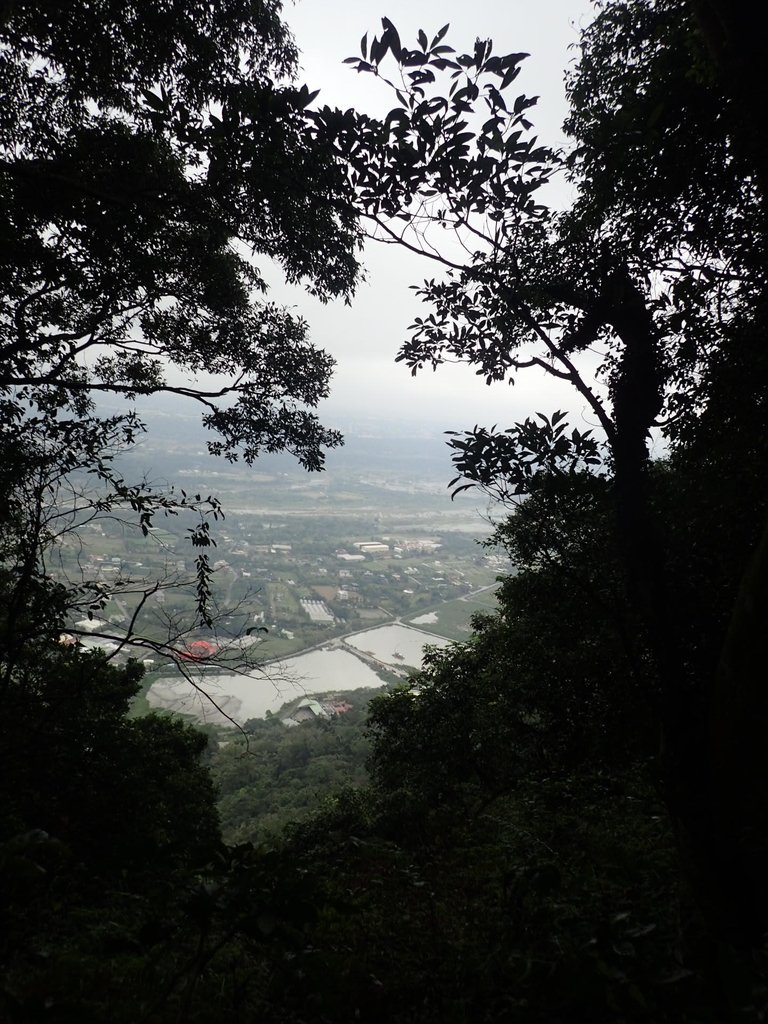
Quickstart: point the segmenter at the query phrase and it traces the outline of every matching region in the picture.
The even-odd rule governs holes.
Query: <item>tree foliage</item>
[[[441,36],[407,49],[390,23],[349,63],[391,87],[395,106],[382,120],[325,109],[317,114],[317,128],[345,161],[372,234],[422,253],[439,271],[418,290],[432,311],[416,319],[398,357],[414,371],[458,358],[487,380],[515,383],[535,369],[569,385],[598,432],[572,431],[561,414],[537,416],[502,432],[482,427],[450,441],[458,474],[453,486],[478,485],[519,503],[514,519],[540,521],[543,550],[553,517],[585,492],[569,480],[591,470],[607,487],[608,548],[616,554],[617,603],[592,600],[591,616],[617,632],[661,734],[660,774],[693,898],[714,942],[759,943],[768,919],[762,893],[766,820],[759,802],[747,797],[748,771],[761,763],[750,719],[764,716],[764,699],[756,684],[760,642],[723,685],[717,665],[733,645],[733,608],[741,585],[741,608],[757,597],[760,573],[745,574],[762,529],[766,506],[764,444],[765,216],[761,155],[735,110],[736,82],[750,81],[749,48],[738,54],[727,26],[744,21],[714,6],[667,0],[632,0],[602,6],[583,39],[581,58],[569,81],[571,150],[561,155],[541,145],[531,130],[528,96],[509,97],[523,54],[496,55],[490,42],[479,41],[471,53],[456,53]],[[568,178],[577,196],[564,212],[548,204],[547,182],[558,172]],[[648,450],[652,430],[664,438],[672,457],[668,473],[653,469]],[[716,8],[719,36],[702,32],[704,8]],[[447,665],[432,678],[437,692],[456,670]],[[568,679],[570,652],[562,648],[556,659]],[[728,721],[728,742],[717,736],[716,720]],[[727,497],[720,494],[722,480],[739,481]],[[429,696],[414,694],[415,706],[428,706]],[[739,735],[755,756],[739,751]],[[578,575],[580,562],[562,559]]]
[[[4,303],[0,344],[0,384],[15,402],[74,402],[100,391],[134,396],[168,390],[200,401],[206,424],[220,436],[211,443],[215,452],[252,459],[262,450],[291,449],[309,469],[322,465],[321,447],[339,443],[339,435],[322,427],[310,410],[327,392],[332,360],[308,341],[305,322],[255,295],[266,288],[252,257],[278,261],[291,281],[305,280],[321,298],[350,294],[357,272],[355,219],[338,201],[347,188],[331,153],[314,143],[305,131],[309,89],[291,84],[297,54],[274,3],[231,2],[215,6],[174,4],[153,12],[111,2],[85,8],[79,4],[5,4],[0,26],[3,93],[0,126],[0,192],[2,199],[0,282]],[[213,375],[210,385],[194,383],[202,373]]]
[[[330,718],[321,717],[292,726],[285,726],[282,714],[246,721],[242,737],[219,748],[212,762],[212,769],[218,792],[218,804],[224,838],[229,843],[261,843],[280,835],[287,827],[316,814],[342,789],[363,786],[369,780],[365,767],[370,745],[365,731],[368,703],[376,691],[363,689],[344,693],[345,711]]]
[[[263,451],[289,450],[309,469],[322,468],[324,449],[340,444],[340,434],[321,425],[313,409],[326,394],[333,360],[310,343],[305,322],[268,300],[257,260],[270,261],[324,300],[350,296],[358,274],[356,215],[340,201],[348,188],[332,154],[307,135],[305,118],[312,93],[295,83],[296,49],[281,20],[279,3],[171,4],[158,8],[108,2],[95,4],[0,3],[0,343],[1,561],[0,688],[3,781],[0,790],[1,1017],[19,1019],[184,1018],[209,958],[249,928],[261,940],[270,928],[233,909],[257,888],[241,862],[220,848],[212,782],[201,762],[206,737],[170,719],[127,717],[143,669],[134,661],[117,668],[101,655],[84,653],[61,635],[78,615],[93,616],[112,595],[96,580],[68,577],[55,569],[57,542],[76,539],[92,518],[132,515],[138,532],[151,533],[157,516],[193,515],[188,537],[197,551],[197,621],[211,626],[216,608],[206,550],[212,542],[209,525],[221,513],[216,499],[125,480],[114,459],[144,428],[133,412],[106,417],[93,402],[105,392],[128,398],[168,391],[199,402],[214,453],[251,462]],[[118,641],[158,646],[135,615]],[[138,595],[138,612],[156,589],[181,583],[170,578],[147,585]],[[116,588],[118,598],[136,581],[121,580]]]
[[[2,515],[8,515],[9,633],[23,643],[22,617],[29,617],[32,590],[56,582],[63,605],[59,622],[103,609],[110,595],[139,605],[127,631],[143,647],[157,650],[159,637],[147,635],[141,614],[156,591],[185,584],[195,589],[197,614],[192,623],[168,622],[166,652],[197,626],[215,627],[216,602],[208,553],[214,541],[210,526],[222,513],[216,498],[123,479],[114,458],[144,430],[135,412],[106,417],[93,403],[98,395],[131,398],[169,392],[199,403],[213,454],[252,462],[261,452],[288,450],[308,469],[321,469],[326,449],[342,443],[339,432],[322,426],[313,410],[328,391],[333,359],[310,342],[305,321],[268,300],[258,261],[279,265],[288,280],[303,283],[323,300],[351,296],[358,273],[356,213],[345,202],[349,187],[333,153],[307,133],[307,109],[314,95],[296,83],[297,51],[274,2],[231,2],[212,7],[174,3],[158,11],[117,4],[4,4],[0,18],[0,206],[0,444],[7,465]],[[53,552],[63,536],[75,537],[93,516],[131,516],[145,536],[162,516],[187,516],[196,565],[193,577],[119,581],[113,593],[101,582],[52,572]],[[113,632],[109,639],[123,647],[128,635]]]

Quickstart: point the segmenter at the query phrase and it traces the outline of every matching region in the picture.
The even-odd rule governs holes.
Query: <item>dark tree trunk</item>
[[[615,294],[610,322],[625,347],[613,387],[615,435],[613,450],[617,531],[631,604],[651,662],[648,684],[654,692],[661,735],[661,782],[679,845],[683,886],[681,941],[701,969],[714,968],[722,944],[742,948],[758,943],[765,929],[767,880],[764,782],[768,781],[768,684],[768,614],[768,536],[744,584],[717,680],[696,678],[681,646],[676,610],[670,600],[664,524],[659,522],[650,497],[648,433],[662,402],[663,386],[658,339],[642,293],[624,272],[609,283]]]

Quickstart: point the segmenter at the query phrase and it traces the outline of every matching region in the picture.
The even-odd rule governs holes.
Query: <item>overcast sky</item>
[[[332,353],[338,362],[332,397],[321,412],[325,423],[340,415],[396,416],[431,422],[438,430],[483,424],[505,426],[534,411],[568,407],[578,414],[581,406],[567,390],[557,390],[536,371],[527,373],[513,389],[504,383],[488,387],[466,367],[447,366],[412,377],[406,367],[393,361],[414,317],[426,312],[408,286],[435,272],[421,260],[388,246],[370,245],[364,255],[368,276],[350,309],[339,303],[324,307],[301,292],[275,285],[272,296],[293,306],[309,321],[313,341]],[[470,51],[476,37],[493,38],[495,53],[530,52],[511,90],[541,97],[531,116],[542,143],[557,144],[563,139],[559,129],[566,112],[563,82],[565,68],[574,58],[580,27],[590,22],[591,3],[582,0],[480,0],[472,5],[464,0],[382,0],[299,0],[284,7],[284,16],[293,31],[302,54],[303,78],[310,87],[322,90],[318,101],[380,114],[390,107],[386,91],[370,75],[360,75],[341,63],[345,57],[358,55],[361,35],[380,34],[382,14],[396,25],[404,44],[414,47],[419,27],[430,37],[448,21],[451,27],[446,41],[462,52]]]

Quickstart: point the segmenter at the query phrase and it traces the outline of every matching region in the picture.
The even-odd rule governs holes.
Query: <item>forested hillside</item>
[[[366,763],[371,749],[366,727],[369,702],[376,692],[372,690],[345,691],[342,699],[336,696],[338,711],[334,713],[328,702],[302,715],[302,701],[295,701],[279,714],[247,722],[241,735],[232,741],[228,736],[212,757],[212,771],[217,790],[217,802],[223,836],[228,843],[260,843],[277,840],[287,827],[314,816],[341,790],[365,785],[368,781]]]
[[[518,91],[527,58],[478,40],[466,54],[445,28],[404,41],[388,18],[347,63],[391,92],[388,116],[328,108],[293,78],[298,57],[276,1],[161,5],[20,2],[0,4],[0,488],[0,1019],[16,1022],[495,1022],[752,1022],[768,1017],[768,772],[766,664],[768,457],[768,150],[762,124],[768,91],[760,57],[766,18],[739,0],[621,0],[598,7],[569,78],[568,150],[556,151],[535,135],[535,100]],[[397,357],[416,373],[455,360],[520,389],[537,373],[567,384],[594,426],[574,426],[562,410],[540,410],[503,431],[481,427],[450,435],[455,493],[476,487],[496,501],[494,544],[516,567],[466,641],[428,653],[422,671],[373,698],[296,725],[267,717],[214,739],[172,717],[130,713],[144,667],[126,651],[151,651],[203,686],[184,639],[219,619],[211,556],[222,511],[217,497],[123,478],[116,458],[145,429],[129,401],[169,391],[201,410],[213,454],[251,464],[261,452],[288,451],[312,472],[342,439],[313,412],[328,389],[333,360],[310,343],[305,322],[266,299],[260,258],[328,302],[350,299],[358,279],[363,236],[407,248],[425,260],[424,309]],[[139,610],[164,589],[188,588],[190,620],[167,615],[165,637],[143,637],[137,613],[106,655],[82,646],[89,622],[131,585],[52,572],[52,552],[106,515],[151,537],[166,516],[184,517],[195,572],[141,585]],[[258,650],[254,617],[211,661],[245,673]],[[561,177],[573,190],[567,209],[550,204],[549,182]],[[94,394],[122,396],[126,412],[100,417]],[[221,385],[178,384],[206,367],[220,374]]]

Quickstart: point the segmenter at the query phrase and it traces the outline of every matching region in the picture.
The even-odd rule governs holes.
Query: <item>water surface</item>
[[[346,643],[364,653],[370,654],[377,660],[392,666],[407,666],[418,669],[421,665],[425,645],[441,648],[448,646],[452,641],[402,624],[389,624],[355,634],[346,638]]]
[[[308,694],[352,690],[364,687],[376,688],[385,684],[371,667],[350,651],[339,648],[323,648],[268,665],[260,672],[246,675],[224,674],[202,674],[198,691],[183,677],[163,678],[155,682],[146,696],[151,706],[189,714],[206,723],[224,723],[228,717],[240,725],[251,718],[264,717],[268,711],[275,713],[287,702]]]

